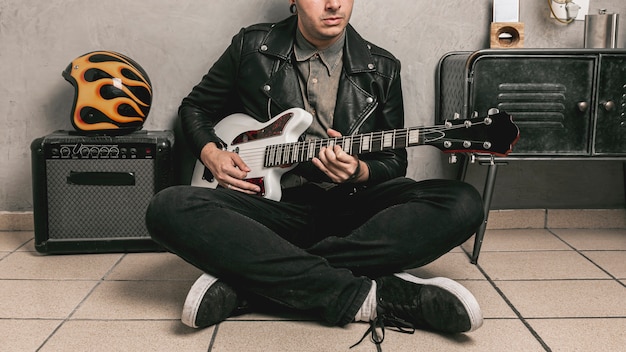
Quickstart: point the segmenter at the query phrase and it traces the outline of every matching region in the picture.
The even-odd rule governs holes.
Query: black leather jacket
[[[245,28],[233,37],[231,44],[200,82],[182,102],[179,111],[183,130],[195,155],[199,156],[201,149],[209,142],[223,143],[214,133],[213,126],[221,119],[233,113],[244,113],[263,122],[292,107],[304,107],[293,56],[293,42],[297,26],[296,15],[275,24],[260,24]],[[343,77],[340,81],[333,128],[345,135],[400,128],[404,127],[404,113],[400,74],[400,62],[390,53],[365,41],[352,26],[348,26],[345,40]],[[364,154],[359,157],[369,166],[370,176],[369,183],[377,183],[406,174],[407,156],[405,148],[391,151]],[[309,162],[300,165],[293,171],[312,181],[330,181]]]

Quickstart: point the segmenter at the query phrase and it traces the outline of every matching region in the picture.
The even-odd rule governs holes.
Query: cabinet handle
[[[584,101],[577,103],[578,109],[582,112],[586,112],[589,106],[590,105],[586,102]]]
[[[601,105],[603,105],[604,109],[608,112],[608,111],[612,111],[615,107],[615,103],[612,101],[608,101],[606,102],[602,102]]]

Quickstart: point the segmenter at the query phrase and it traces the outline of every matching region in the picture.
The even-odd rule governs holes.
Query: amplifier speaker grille
[[[150,238],[144,223],[145,211],[154,192],[154,160],[145,159],[139,160],[46,160],[47,176],[49,229],[49,238],[56,239],[143,237]],[[132,185],[80,185],[68,183],[67,180],[71,172],[128,172],[134,175],[136,183]]]

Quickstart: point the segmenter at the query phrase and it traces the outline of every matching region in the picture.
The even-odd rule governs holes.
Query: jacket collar
[[[278,57],[284,60],[290,60],[293,50],[293,43],[297,25],[297,16],[291,16],[286,19],[271,26],[270,30],[262,42],[260,48],[262,53]],[[370,72],[375,71],[374,61],[369,48],[369,44],[359,35],[353,27],[349,24],[346,28],[346,34],[344,54],[344,69],[348,74],[352,74],[362,72]]]

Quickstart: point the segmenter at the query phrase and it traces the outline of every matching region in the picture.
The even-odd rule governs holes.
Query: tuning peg
[[[476,158],[475,154],[470,154],[470,163],[474,164],[476,162]]]
[[[490,110],[489,108],[488,115],[491,115],[489,116],[494,115],[495,115],[499,113],[499,109],[495,108],[491,108]]]
[[[457,155],[453,153],[449,155],[449,161],[448,159],[449,164],[456,164],[458,160]]]
[[[479,115],[478,111],[474,111],[472,115],[472,118],[477,118]]]
[[[460,114],[457,112],[455,112],[453,118],[455,120],[456,120],[460,119]]]

